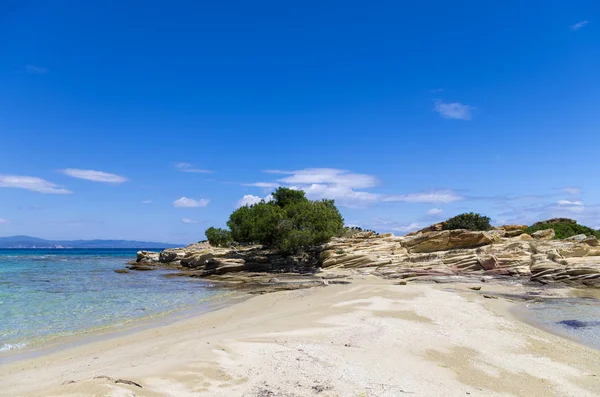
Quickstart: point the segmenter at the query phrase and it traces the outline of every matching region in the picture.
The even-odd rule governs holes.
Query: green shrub
[[[490,224],[490,218],[476,213],[471,212],[467,213],[461,214],[449,219],[443,223],[443,229],[445,230],[466,229],[474,231],[486,231],[491,229],[492,227]]]
[[[334,236],[340,235],[343,230],[343,219],[335,205],[333,200],[312,201],[306,198],[304,191],[280,188],[273,193],[273,200],[269,202],[262,201],[254,205],[239,208],[232,213],[227,224],[231,231],[230,236],[233,241],[244,244],[261,244],[267,247],[279,249],[287,253],[293,253],[306,248],[327,242]]]
[[[531,234],[540,230],[551,229],[555,230],[555,239],[564,239],[575,235],[582,234],[589,236],[594,236],[600,239],[600,232],[584,225],[580,225],[574,220],[566,218],[558,218],[535,223],[526,229],[526,233]]]
[[[231,232],[227,230],[219,228],[209,227],[205,232],[206,236],[208,240],[211,245],[216,247],[221,246],[227,246],[231,245],[232,241]]]

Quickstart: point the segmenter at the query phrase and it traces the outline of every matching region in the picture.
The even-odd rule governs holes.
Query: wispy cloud
[[[439,190],[441,191],[436,191],[421,193],[417,193],[402,195],[392,195],[384,197],[381,201],[388,202],[396,202],[419,203],[428,203],[432,204],[439,203],[448,203],[463,200],[463,197],[451,190]]]
[[[198,199],[198,200],[185,197],[181,197],[173,202],[173,206],[177,208],[192,208],[205,207],[209,204],[209,200],[207,199]]]
[[[270,189],[275,189],[279,187],[280,185],[279,183],[271,182],[257,182],[253,183],[246,183],[242,184],[242,186],[259,187],[259,188]]]
[[[8,220],[1,218],[0,219],[0,224],[8,224],[9,222]]]
[[[143,200],[141,203],[145,205],[153,203],[152,202],[152,200]]]
[[[427,214],[433,216],[442,214],[444,211],[441,209],[437,208],[433,208],[429,210],[428,209]]]
[[[366,226],[366,227],[374,230],[380,232],[392,232],[404,234],[422,228],[421,224],[414,222],[409,222],[405,223],[399,222],[389,219],[381,218],[378,218]]]
[[[345,170],[329,168],[312,168],[293,171],[270,170],[265,172],[291,175],[278,181],[288,184],[298,184],[302,185],[317,184],[331,184],[356,188],[366,188],[378,185],[378,179],[371,175],[353,173]]]
[[[37,192],[47,194],[71,194],[71,191],[61,187],[58,185],[40,178],[28,176],[4,175],[0,175],[0,187],[9,188],[19,188]]]
[[[25,70],[27,73],[31,74],[44,75],[48,73],[50,71],[46,68],[33,65],[26,65]]]
[[[586,26],[589,22],[588,20],[585,20],[581,21],[572,25],[570,30],[577,31]]]
[[[282,170],[268,170],[264,172],[284,176],[277,179],[276,184],[299,190],[303,190],[309,199],[334,199],[338,205],[351,208],[361,208],[381,202],[431,203],[448,203],[465,199],[456,192],[449,190],[443,190],[421,193],[417,193],[402,195],[394,195],[375,193],[366,190],[380,184],[378,178],[373,175],[356,173],[345,170],[332,168],[308,168],[299,170],[288,171]],[[272,186],[272,182],[258,182],[250,185],[262,187]],[[249,195],[247,197],[258,197]]]
[[[578,187],[566,187],[561,189],[564,192],[570,195],[578,195],[582,193],[583,191],[584,190]]]
[[[175,168],[182,172],[193,173],[211,173],[214,171],[196,168],[193,164],[184,162],[180,162],[180,163],[175,164]]]
[[[127,181],[128,179],[122,176],[114,174],[101,171],[68,168],[58,171],[64,174],[71,177],[97,182],[119,184]]]
[[[584,205],[583,201],[579,200],[574,201],[566,200],[559,200],[558,203],[559,205],[568,206],[582,206]]]
[[[468,120],[472,120],[472,112],[475,108],[471,106],[456,102],[452,103],[443,102],[438,100],[439,101],[435,101],[435,105],[434,110],[439,113],[442,117],[450,119]]]
[[[198,221],[187,218],[181,218],[181,222],[187,224],[196,224],[200,223]]]

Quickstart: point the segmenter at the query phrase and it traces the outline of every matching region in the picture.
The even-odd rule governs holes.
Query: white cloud
[[[559,205],[564,206],[582,206],[585,204],[580,200],[571,201],[569,200],[559,200],[558,203]]]
[[[128,181],[125,177],[118,175],[101,171],[92,170],[76,169],[69,168],[65,169],[59,171],[64,174],[75,178],[98,182],[118,184]]]
[[[0,224],[8,224],[9,222],[8,220],[0,218]]]
[[[436,101],[434,110],[439,113],[442,117],[452,119],[467,120],[471,120],[472,116],[471,111],[475,109],[474,107],[456,102],[454,103],[448,103],[441,101]]]
[[[271,182],[257,182],[255,183],[250,183],[242,184],[242,186],[258,187],[268,189],[275,189],[279,187],[280,185],[279,183]]]
[[[574,32],[575,31],[579,30],[585,26],[590,22],[586,20],[583,20],[571,26],[571,28]]]
[[[211,173],[214,171],[208,170],[195,168],[194,164],[183,162],[175,164],[175,168],[182,172],[193,173]]]
[[[560,189],[564,192],[570,195],[576,195],[581,194],[583,190],[581,188],[575,187],[567,187]]]
[[[199,223],[198,221],[187,218],[181,218],[181,222],[187,224],[195,224]]]
[[[177,208],[192,208],[205,207],[209,204],[209,200],[207,199],[201,199],[197,200],[185,197],[181,197],[173,202],[173,206]]]
[[[152,202],[152,200],[144,200],[140,203],[147,205],[145,204],[151,204]]]
[[[71,194],[72,192],[63,188],[56,184],[37,177],[9,175],[0,175],[0,187],[11,188],[19,188],[37,192],[47,194]]]
[[[293,171],[281,171],[277,170],[265,171],[272,173],[286,174],[290,176],[278,180],[280,182],[293,185],[296,184],[302,185],[319,184],[323,184],[344,186],[350,188],[367,188],[375,186],[379,183],[376,177],[371,175],[354,173],[344,170],[328,168],[313,168]]]
[[[41,67],[33,65],[28,65],[25,67],[25,71],[30,74],[44,75],[48,73],[49,71],[48,69]]]
[[[330,168],[310,168],[300,170],[289,171],[279,170],[266,170],[265,172],[284,176],[277,180],[278,183],[292,189],[303,190],[309,199],[334,199],[338,205],[353,208],[360,208],[380,202],[436,203],[448,203],[465,199],[454,192],[449,190],[436,191],[427,193],[419,193],[404,195],[384,195],[363,190],[379,185],[379,180],[373,175],[355,173],[345,170]],[[271,182],[257,182],[254,186],[266,186]],[[247,197],[257,197],[249,195]]]
[[[429,215],[439,215],[443,213],[444,211],[441,209],[437,208],[433,208],[427,211],[428,216]]]
[[[269,202],[273,200],[273,196],[271,195],[265,196],[267,197],[262,198],[258,196],[250,195],[244,195],[242,199],[238,201],[237,206],[237,208],[245,206],[250,206],[258,203],[264,200],[265,202]]]
[[[418,193],[402,195],[392,195],[381,198],[383,202],[398,202],[421,203],[449,203],[461,200],[464,198],[459,195],[451,190],[442,190],[440,191],[436,191],[425,193]]]
[[[353,173],[346,170],[331,168],[310,168],[290,171],[278,170],[266,170],[265,172],[285,176],[277,180],[277,185],[285,185],[290,188],[304,191],[309,199],[334,199],[338,205],[349,207],[361,207],[376,202],[380,196],[373,193],[357,190],[376,186],[380,183],[374,175]],[[257,182],[266,187],[269,182]]]

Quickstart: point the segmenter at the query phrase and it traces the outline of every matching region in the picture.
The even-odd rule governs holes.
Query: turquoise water
[[[137,250],[126,249],[116,250],[6,250],[0,249],[0,352],[44,344],[54,337],[79,334],[88,330],[127,324],[137,319],[175,310],[194,306],[223,294],[223,292],[201,281],[182,277],[166,278],[167,270],[159,270],[118,274],[114,270],[123,268],[126,261],[133,259]]]

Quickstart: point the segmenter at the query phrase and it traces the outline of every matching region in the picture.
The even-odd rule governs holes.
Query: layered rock
[[[212,247],[206,243],[198,244],[184,248],[166,250],[159,254],[143,251],[138,252],[138,270],[146,270],[153,265],[166,265],[182,269],[185,276],[218,278],[238,274],[243,278],[251,274],[282,273],[313,274],[321,268],[323,276],[338,271],[355,271],[390,278],[410,279],[467,276],[490,277],[523,277],[542,283],[564,282],[575,285],[600,286],[600,247],[597,238],[582,235],[563,240],[553,240],[554,233],[551,229],[538,231],[531,236],[525,233],[524,225],[509,225],[486,232],[476,232],[465,230],[433,230],[400,237],[389,234],[379,235],[369,232],[362,232],[346,238],[334,238],[329,243],[302,256],[290,257],[254,246],[234,249]]]

